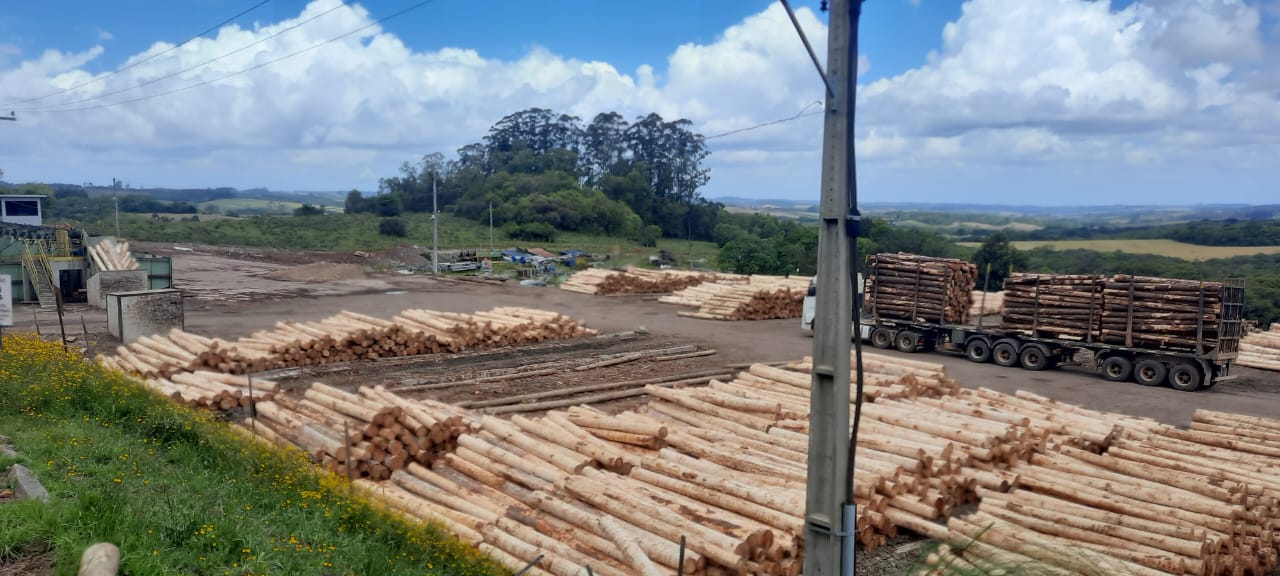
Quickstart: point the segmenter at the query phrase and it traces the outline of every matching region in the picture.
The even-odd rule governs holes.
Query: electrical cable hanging
[[[820,106],[824,103],[816,100],[811,102],[804,107],[795,115],[766,122],[709,136],[702,137],[703,140],[711,140],[750,131],[807,117],[819,115],[825,112],[821,110],[806,113],[806,111],[816,105]]]
[[[18,109],[18,111],[30,112],[39,112],[62,111],[63,107],[92,102],[161,82],[234,55],[273,39],[307,24],[339,9],[347,6],[346,0],[340,0],[338,4],[327,10],[263,38],[234,50],[167,74],[153,78],[130,87],[120,89],[86,98],[43,107],[24,109]]]
[[[100,77],[96,77],[79,84],[40,96],[16,101],[2,105],[0,107],[7,107],[30,103],[77,90],[88,85],[105,80],[168,53],[212,32],[252,12],[258,8],[270,2],[272,0],[262,0],[252,6],[212,26],[205,30],[153,55],[127,65]]]
[[[278,63],[333,43],[408,13],[432,3],[437,0],[423,0],[375,21],[332,38],[268,61],[214,78],[183,87],[145,96],[114,102],[77,108],[46,110],[45,113],[83,111],[107,108],[149,100],[156,98],[186,91],[224,80]]]

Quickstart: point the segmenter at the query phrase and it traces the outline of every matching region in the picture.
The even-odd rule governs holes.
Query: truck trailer
[[[1081,299],[1078,304],[1087,329],[1075,332],[1055,325],[1047,313],[1042,320],[1036,312],[1052,309],[1049,295],[1041,296],[1038,277],[1035,291],[1027,304],[1033,312],[1031,319],[1007,324],[1001,316],[985,316],[959,321],[942,313],[931,319],[917,314],[885,313],[878,309],[874,268],[869,266],[869,279],[864,282],[859,274],[858,296],[861,322],[860,337],[874,347],[908,352],[939,351],[965,355],[970,361],[1038,371],[1076,362],[1078,353],[1089,351],[1089,359],[1080,363],[1108,381],[1131,381],[1148,386],[1167,384],[1180,391],[1195,391],[1233,378],[1229,372],[1243,334],[1244,280],[1230,279],[1213,283],[1198,283],[1200,289],[1176,297],[1195,312],[1195,320],[1178,327],[1195,336],[1154,340],[1136,330],[1135,316],[1159,316],[1162,312],[1145,312],[1150,306],[1161,307],[1167,304],[1145,302],[1133,286],[1187,281],[1128,277],[1093,277],[1106,287],[1106,311],[1116,319],[1112,330],[1102,330],[1103,290],[1099,290],[1097,301]],[[815,290],[812,283],[804,303],[803,330],[813,331]],[[896,293],[894,302],[903,303],[902,293]],[[1125,284],[1131,287],[1125,297]],[[910,293],[906,301],[918,296]]]

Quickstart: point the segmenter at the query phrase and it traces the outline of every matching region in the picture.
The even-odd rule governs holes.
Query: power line
[[[86,98],[43,107],[26,109],[19,109],[19,111],[33,112],[62,111],[62,107],[91,102],[131,91],[172,78],[242,52],[296,29],[339,9],[346,6],[346,0],[340,0],[339,4],[321,13],[239,48],[177,71],[142,82],[133,86],[101,94]]]
[[[816,105],[823,105],[823,102],[814,100],[804,107],[795,115],[729,131],[709,136],[703,137],[703,140],[710,140],[729,136],[770,126],[784,123],[815,115],[824,114],[821,110],[809,112],[805,112]]]
[[[226,25],[270,2],[272,0],[261,0],[256,4],[181,42],[148,57],[118,69],[104,76],[94,78],[77,85],[41,96],[13,102],[11,105],[16,105],[39,101],[51,97],[74,91],[94,83],[105,80],[170,52]]]

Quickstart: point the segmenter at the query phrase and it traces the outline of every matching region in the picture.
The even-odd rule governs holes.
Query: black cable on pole
[[[806,111],[816,105],[821,106],[823,102],[815,100],[804,107],[795,115],[725,132],[709,136],[702,137],[703,140],[708,140],[715,139],[750,131],[807,117],[826,113],[822,110],[806,113]]]
[[[436,0],[423,0],[373,22],[329,39],[277,58],[246,68],[211,79],[183,87],[141,97],[114,102],[78,108],[48,110],[45,112],[66,112],[102,109],[148,100],[189,90],[217,82],[272,65],[335,42],[408,13],[431,3]]]
[[[346,0],[339,0],[339,4],[312,17],[285,28],[275,33],[231,51],[176,71],[150,79],[127,88],[120,89],[86,98],[35,108],[19,109],[23,111],[36,112],[64,111],[62,107],[91,102],[138,89],[147,86],[158,83],[234,55],[273,39],[307,24],[337,10],[346,6]]]
[[[214,31],[270,2],[272,0],[262,0],[252,6],[177,44],[143,59],[125,66],[100,77],[96,77],[77,85],[40,96],[13,102],[9,105],[26,104],[73,91],[97,82],[102,81],[145,63],[187,44],[194,40]]]
[[[855,304],[859,288],[857,270],[858,257],[857,240],[860,232],[861,216],[858,208],[855,152],[856,68],[855,60],[853,78],[842,79],[850,91],[846,116],[846,127],[847,149],[850,159],[847,165],[847,188],[849,211],[847,226],[850,259],[850,281],[854,286]],[[856,448],[864,394],[864,374],[860,314],[860,307],[855,305],[852,313],[854,350],[855,358],[854,366],[855,380],[854,412],[848,449],[847,472],[850,480],[847,495],[847,502],[854,502],[854,483]],[[859,43],[858,27],[863,0],[850,0],[850,53],[857,55]]]

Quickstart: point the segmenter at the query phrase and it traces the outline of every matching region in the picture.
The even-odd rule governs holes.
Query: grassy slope
[[[74,574],[82,549],[99,540],[115,543],[122,549],[122,572],[133,575],[160,574],[499,574],[499,570],[435,527],[412,525],[350,496],[343,480],[318,473],[299,452],[269,449],[145,389],[117,373],[108,373],[31,336],[6,336],[0,363],[0,427],[53,495],[49,506],[28,502],[0,506],[0,562],[46,543],[54,548],[59,574]]]
[[[1271,254],[1280,253],[1280,246],[1239,247],[1225,246],[1203,246],[1162,239],[1116,239],[1112,240],[1032,241],[1018,241],[1012,242],[1016,248],[1025,250],[1045,246],[1059,250],[1082,249],[1109,252],[1115,251],[1138,254],[1152,254],[1195,261],[1255,254]],[[981,243],[962,243],[962,245],[977,247]]]
[[[193,222],[159,222],[146,217],[129,218],[122,222],[122,235],[135,240],[268,247],[287,249],[330,250],[340,251],[385,249],[401,244],[413,244],[429,250],[432,242],[432,228],[429,214],[406,214],[401,217],[408,226],[408,236],[403,238],[383,236],[377,232],[379,217],[366,214],[336,214],[316,217],[265,217]],[[494,230],[494,246],[499,249],[515,246],[529,247],[539,246],[554,250],[574,248],[611,255],[621,263],[641,263],[657,251],[627,239],[576,233],[561,233],[556,242],[547,243],[509,240],[500,228]],[[441,213],[439,225],[439,241],[442,250],[464,248],[488,249],[490,243],[487,225]],[[713,243],[662,239],[657,247],[669,251],[683,261],[689,259],[707,259],[707,266],[713,266],[718,250]],[[114,231],[113,222],[105,233]]]

